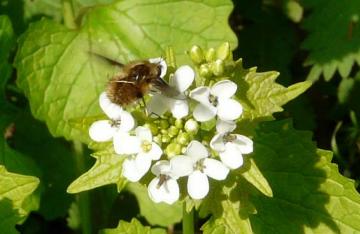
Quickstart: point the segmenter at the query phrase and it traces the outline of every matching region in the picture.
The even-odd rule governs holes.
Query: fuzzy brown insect
[[[161,78],[161,72],[162,72],[160,63],[153,63],[147,60],[143,60],[131,62],[129,64],[123,65],[122,64],[100,55],[97,55],[107,60],[113,64],[117,65],[121,67],[121,72],[112,78],[108,83],[106,90],[107,95],[112,102],[124,107],[134,103],[140,99],[144,100],[145,95],[150,92],[159,92],[164,95],[170,97],[176,97],[180,93],[175,89],[167,84],[168,83]]]

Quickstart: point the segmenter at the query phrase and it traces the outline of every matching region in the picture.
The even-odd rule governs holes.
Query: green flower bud
[[[168,134],[168,130],[164,129],[161,129],[160,132],[162,135],[167,135]]]
[[[159,131],[157,126],[153,123],[147,123],[143,126],[145,127],[149,129],[150,129],[151,132],[153,136],[158,134]]]
[[[162,143],[167,143],[171,141],[171,137],[168,135],[162,135],[161,140]]]
[[[169,136],[173,137],[177,135],[179,131],[179,129],[174,126],[171,126],[168,130],[168,132]]]
[[[167,120],[161,120],[160,123],[160,128],[163,129],[167,129],[169,126],[169,124]]]
[[[182,129],[183,127],[183,121],[180,119],[176,119],[175,123],[175,127],[179,129]]]
[[[196,64],[200,64],[204,62],[205,60],[205,59],[202,49],[198,46],[195,45],[191,48],[190,53],[190,57],[192,61]]]
[[[216,61],[211,64],[211,69],[214,74],[214,75],[219,76],[221,76],[224,72],[224,64],[223,60],[219,59],[216,60]]]
[[[180,154],[181,153],[181,149],[182,149],[181,145],[176,143],[171,143],[166,147],[165,152],[168,156],[168,160],[169,159],[173,157]]]
[[[192,119],[188,119],[190,120],[187,120],[184,127],[186,132],[193,133],[191,134],[196,134],[199,128],[199,124],[194,120]]]
[[[153,137],[153,141],[158,144],[161,145],[161,141],[162,143],[161,139],[161,135],[157,135]]]
[[[206,53],[205,58],[207,62],[211,62],[215,60],[216,58],[216,52],[214,48],[209,48]]]
[[[178,136],[177,138],[177,142],[182,145],[186,145],[188,144],[190,140],[190,136],[189,134],[185,132],[181,132]]]
[[[199,73],[201,77],[210,78],[212,75],[212,71],[211,73],[210,66],[207,64],[202,64],[199,69]]]
[[[216,55],[217,59],[226,60],[229,56],[231,52],[230,48],[230,44],[227,42],[226,42],[222,44],[217,48]]]

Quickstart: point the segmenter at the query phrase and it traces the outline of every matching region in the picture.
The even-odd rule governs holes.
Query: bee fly
[[[174,98],[180,94],[177,90],[170,86],[166,81],[162,79],[162,70],[161,61],[154,63],[147,60],[134,61],[124,65],[118,62],[105,57],[101,55],[95,54],[96,56],[100,57],[117,66],[121,67],[121,72],[113,77],[107,84],[106,92],[110,100],[114,103],[123,107],[132,104],[141,99],[145,106],[144,97],[148,92],[158,92],[168,97]]]

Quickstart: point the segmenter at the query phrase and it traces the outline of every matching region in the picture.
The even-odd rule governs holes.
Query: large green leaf
[[[195,43],[206,47],[215,45],[223,41],[229,41],[233,49],[236,45],[236,39],[227,23],[227,18],[232,8],[232,2],[218,0],[202,2],[194,1],[165,1],[153,0],[145,2],[139,1],[120,1],[114,4],[92,8],[84,16],[81,28],[74,30],[70,30],[63,26],[49,20],[45,20],[32,24],[20,40],[19,47],[15,63],[18,73],[18,85],[29,99],[32,111],[35,117],[45,121],[51,132],[54,136],[64,136],[68,139],[78,139],[86,142],[88,138],[70,126],[69,121],[75,118],[80,118],[100,114],[97,101],[99,93],[103,91],[108,79],[116,69],[89,52],[95,52],[113,58],[123,63],[134,59],[162,56],[167,46],[173,46],[180,64],[184,62],[185,55],[184,51]],[[157,12],[156,17],[153,12]]]
[[[256,68],[251,68],[248,70],[242,69],[242,61],[239,60],[232,78],[238,85],[238,96],[244,109],[244,110],[239,123],[242,133],[253,134],[253,130],[259,122],[274,119],[273,115],[274,113],[283,111],[282,105],[284,105],[304,92],[311,86],[312,82],[308,81],[296,83],[288,87],[285,87],[275,82],[276,79],[280,73],[274,71],[266,72],[256,72]]]
[[[237,174],[231,174],[227,179],[225,184],[222,182],[212,181],[209,193],[202,203],[200,208],[200,216],[205,217],[211,214],[210,218],[201,228],[205,234],[217,234],[252,233],[251,223],[248,215],[254,211],[252,205],[248,199],[248,194],[250,190],[249,184]]]
[[[148,193],[146,187],[139,184],[131,183],[127,185],[127,189],[133,193],[136,197],[140,208],[141,215],[145,217],[148,222],[152,225],[156,225],[167,226],[172,225],[181,221],[182,217],[182,207],[181,203],[177,203],[170,205],[163,203],[155,203],[149,198]]]
[[[125,157],[121,157],[115,153],[111,145],[107,150],[97,152],[92,155],[96,158],[96,162],[92,168],[82,175],[69,185],[67,192],[72,193],[77,193],[88,190],[105,185],[112,184],[116,184],[119,191],[124,187],[126,183],[125,179],[121,176],[122,168],[122,164]]]
[[[356,191],[353,182],[340,174],[336,165],[331,163],[332,154],[328,151],[318,150],[312,141],[310,132],[295,131],[290,121],[282,121],[262,123],[256,131],[253,159],[271,186],[273,193],[273,197],[267,197],[257,191],[247,182],[238,175],[232,174],[227,180],[225,186],[217,182],[213,182],[208,196],[204,200],[201,206],[200,215],[205,216],[211,213],[211,217],[203,226],[204,233],[255,233],[292,233],[296,234],[309,233],[358,233],[360,229],[360,196]]]
[[[316,80],[323,74],[326,80],[330,80],[334,75],[337,70],[343,78],[349,75],[353,65],[356,61],[360,65],[360,32],[357,30],[360,12],[360,1],[356,0],[339,1],[335,0],[324,0],[312,1],[307,0],[302,3],[307,7],[311,9],[311,14],[305,18],[303,26],[309,33],[302,46],[310,52],[305,65],[312,65],[312,67],[307,79]]]
[[[340,174],[336,165],[331,163],[332,154],[328,151],[316,150],[316,145],[312,142],[310,133],[294,130],[290,121],[279,121],[261,124],[254,139],[255,144],[253,157],[259,168],[267,179],[273,191],[273,198],[266,197],[258,193],[250,193],[250,199],[256,208],[257,213],[250,216],[251,223],[254,233],[292,233],[296,234],[305,233],[360,233],[360,197],[354,187],[354,183]]]

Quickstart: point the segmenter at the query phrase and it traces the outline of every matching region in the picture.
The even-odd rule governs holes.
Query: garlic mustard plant
[[[160,93],[151,93],[146,99],[146,113],[134,114],[135,120],[131,114],[136,108],[129,108],[131,113],[110,101],[105,92],[100,95],[100,106],[109,119],[97,121],[90,126],[89,133],[92,140],[101,142],[112,140],[114,152],[120,157],[124,158],[122,165],[122,176],[130,182],[138,182],[147,184],[149,198],[156,203],[163,202],[171,205],[188,194],[191,199],[198,200],[205,198],[211,189],[209,178],[219,181],[224,181],[232,170],[240,168],[243,164],[243,155],[253,152],[253,143],[250,138],[239,134],[236,130],[236,122],[241,116],[243,112],[243,107],[234,95],[240,91],[236,83],[222,75],[226,72],[231,72],[231,66],[224,66],[231,61],[229,48],[224,47],[222,52],[217,58],[209,59],[201,56],[198,49],[191,49],[189,53],[195,65],[183,65],[177,68],[171,67],[161,58],[149,59],[150,62],[161,64],[161,79],[168,80],[171,87],[178,91],[178,95],[174,97],[166,96]],[[143,179],[151,167],[152,174],[156,176],[148,183],[148,179]],[[186,183],[187,191],[183,191],[179,184]],[[150,172],[147,178],[151,177]],[[137,123],[141,125],[136,127]],[[204,71],[205,67],[208,71]]]

